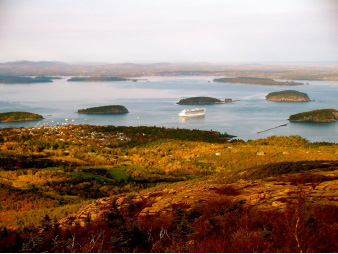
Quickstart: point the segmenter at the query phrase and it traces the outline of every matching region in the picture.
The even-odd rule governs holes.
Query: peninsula
[[[283,102],[306,102],[310,101],[310,100],[307,94],[293,90],[284,90],[286,91],[281,91],[269,93],[270,94],[266,95],[266,100],[270,101]]]
[[[20,84],[39,83],[46,83],[53,82],[52,79],[59,79],[61,78],[55,77],[40,76],[34,77],[30,77],[16,76],[4,75],[0,75],[0,83],[5,84]]]
[[[73,77],[69,79],[66,81],[75,82],[100,82],[117,81],[127,81],[127,79],[126,78],[116,77]]]
[[[287,86],[304,85],[304,83],[297,82],[291,81],[276,81],[272,79],[266,78],[245,77],[244,77],[240,77],[236,78],[220,78],[212,80],[215,82],[222,83],[247,84],[260,85],[271,86]]]
[[[176,104],[183,105],[203,105],[218,104],[223,103],[225,102],[218,99],[210,97],[191,97],[189,98],[182,99]]]
[[[122,114],[130,112],[124,106],[118,105],[107,105],[109,106],[91,107],[93,108],[82,109],[78,110],[78,113],[87,114]]]
[[[334,109],[321,109],[319,110],[315,110],[296,114],[289,117],[289,121],[294,122],[314,122],[318,123],[333,122],[337,122],[338,120],[338,111]]]
[[[0,122],[13,122],[30,121],[38,121],[43,119],[42,115],[37,114],[28,112],[8,112],[4,113],[0,113]]]

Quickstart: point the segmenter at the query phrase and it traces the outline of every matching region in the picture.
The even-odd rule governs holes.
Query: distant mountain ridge
[[[68,63],[56,61],[41,61],[35,62],[33,61],[24,60],[20,61],[8,62],[0,63],[0,65],[14,65],[18,66],[22,65],[29,66],[52,66],[65,65],[69,65]]]
[[[168,62],[146,63],[130,63],[132,62],[118,63],[88,62],[70,63],[59,61],[34,61],[25,60],[21,61],[16,61],[0,63],[0,75],[33,76],[39,76],[43,75],[48,76],[118,76],[129,77],[152,76],[221,76],[229,78],[234,77],[249,77],[253,82],[252,78],[295,80],[299,79],[308,80],[319,80],[338,81],[338,65],[334,63],[320,64],[316,64],[310,63],[306,64],[284,63],[277,64],[259,63],[206,63],[202,62],[188,63],[172,63]]]

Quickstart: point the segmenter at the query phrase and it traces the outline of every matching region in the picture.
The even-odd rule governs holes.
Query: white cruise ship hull
[[[178,115],[181,117],[195,117],[204,116],[206,112],[206,109],[204,108],[195,108],[197,109],[187,110],[185,109],[181,111]]]

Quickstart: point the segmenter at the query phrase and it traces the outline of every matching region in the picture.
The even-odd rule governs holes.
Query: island
[[[127,110],[124,106],[118,105],[107,105],[109,106],[91,107],[93,108],[82,109],[78,110],[78,113],[87,114],[120,114],[129,113],[128,108]]]
[[[7,112],[3,113],[0,113],[0,121],[1,123],[8,122],[13,122],[30,121],[38,121],[43,119],[42,115],[37,114],[28,112]]]
[[[223,103],[225,102],[218,99],[210,97],[191,97],[189,98],[182,99],[176,104],[183,105],[203,105],[218,104]]]
[[[220,78],[212,80],[215,82],[222,83],[226,83],[245,84],[262,85],[269,86],[289,86],[304,85],[304,83],[297,82],[291,81],[276,81],[272,79],[266,78],[245,77],[244,77],[239,77],[235,78]]]
[[[71,78],[66,81],[75,82],[100,82],[117,81],[127,81],[127,79],[126,78],[116,77],[73,77]],[[135,81],[134,79],[133,81]]]
[[[337,122],[338,120],[338,111],[334,109],[322,109],[318,110],[315,110],[296,114],[289,117],[289,121],[292,122],[309,122],[318,123]]]
[[[19,84],[38,83],[46,83],[53,82],[52,79],[60,79],[62,78],[42,76],[32,77],[14,76],[6,75],[0,75],[0,83],[5,84]]]
[[[266,100],[270,101],[283,102],[306,102],[310,101],[310,100],[307,94],[293,90],[286,90],[284,91],[272,92],[267,95],[266,96]]]

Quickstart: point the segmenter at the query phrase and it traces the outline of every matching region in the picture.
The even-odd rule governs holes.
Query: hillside
[[[312,122],[316,123],[334,122],[338,121],[338,111],[334,109],[322,109],[320,110],[316,110],[300,113],[293,115],[290,116],[289,119],[292,122]]]
[[[36,76],[40,75],[53,76],[102,76],[103,72],[105,76],[126,77],[157,76],[212,76],[245,77],[250,77],[291,80],[338,80],[337,64],[333,63],[303,64],[288,63],[270,64],[256,64],[240,63],[236,64],[196,63],[154,63],[146,64],[124,63],[89,63],[73,64],[60,62],[46,61],[35,62],[29,61],[20,61],[14,62],[0,63],[0,74],[4,75],[29,76]]]
[[[307,94],[293,90],[284,90],[286,91],[281,91],[269,93],[270,94],[266,95],[266,100],[272,101],[285,102],[306,102],[310,101],[310,100]]]
[[[41,115],[33,113],[27,112],[6,112],[4,113],[0,113],[0,122],[12,122],[31,121],[35,121],[42,120],[43,118]]]
[[[327,143],[311,143],[298,136],[284,137],[273,137],[245,142],[240,140],[230,140],[230,134],[206,131],[149,127],[131,127],[69,125],[23,128],[0,128],[0,195],[4,198],[0,200],[0,252],[208,252],[333,252],[337,247],[336,239],[337,227],[337,177],[338,145]]]
[[[329,240],[334,242],[334,234],[324,240],[317,239],[327,234],[311,231],[314,224],[332,232],[333,228],[338,222],[337,218],[326,218],[338,211],[338,203],[337,199],[338,189],[338,162],[322,162],[313,163],[313,170],[298,168],[301,173],[287,174],[277,174],[273,177],[252,180],[252,179],[241,180],[228,184],[218,178],[212,178],[208,181],[197,180],[180,184],[144,191],[139,194],[131,194],[99,199],[72,215],[60,221],[60,227],[64,229],[74,228],[78,225],[88,228],[87,218],[91,218],[91,225],[100,224],[106,217],[120,218],[127,225],[128,221],[137,221],[137,227],[141,229],[138,234],[152,238],[150,246],[141,241],[135,246],[129,240],[129,251],[137,246],[144,251],[169,252],[236,252],[263,252],[269,249],[285,252],[316,251],[320,252],[324,250],[334,249],[335,244],[329,244]],[[121,251],[121,245],[113,246],[112,250]],[[122,234],[122,238],[128,239],[128,234]],[[297,245],[297,241],[303,244]],[[119,222],[110,221],[114,224]]]
[[[91,107],[93,108],[82,109],[78,110],[78,113],[87,114],[121,114],[130,112],[123,106],[119,105],[109,105],[110,106]]]
[[[182,99],[176,104],[183,105],[205,105],[216,104],[224,102],[218,99],[210,97],[191,97],[189,98]]]
[[[291,81],[276,81],[272,79],[265,78],[247,77],[239,77],[237,78],[218,78],[213,80],[214,82],[223,83],[245,84],[259,85],[274,86],[287,86],[304,85],[304,83],[297,82]]]

